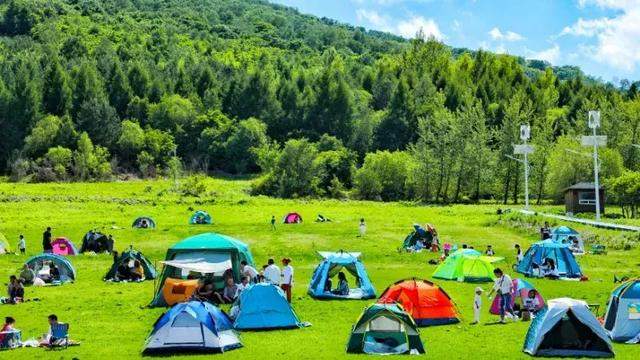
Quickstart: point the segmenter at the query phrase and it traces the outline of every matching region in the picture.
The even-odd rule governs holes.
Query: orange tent
[[[378,303],[400,303],[405,310],[413,317],[418,326],[426,326],[452,324],[459,322],[457,311],[450,297],[445,291],[435,284],[426,280],[412,278],[398,281],[386,289],[379,298]]]

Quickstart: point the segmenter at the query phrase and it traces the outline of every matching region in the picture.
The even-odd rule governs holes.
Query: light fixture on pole
[[[526,142],[530,139],[530,127],[528,124],[520,125],[520,139],[523,140],[523,144],[518,145],[514,145],[514,155],[522,154],[524,157],[524,161],[521,160],[514,157],[508,156],[507,157],[524,164],[525,191],[525,210],[529,210],[529,190],[528,179],[529,175],[528,154],[533,153],[534,147]]]
[[[589,146],[593,147],[594,175],[596,218],[598,222],[600,219],[600,199],[599,176],[599,170],[598,147],[601,146],[606,146],[607,138],[606,136],[597,136],[597,130],[600,126],[600,111],[589,111],[588,116],[588,126],[593,131],[591,136],[582,136],[582,146]]]

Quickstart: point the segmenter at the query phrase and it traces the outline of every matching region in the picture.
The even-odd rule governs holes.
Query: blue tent
[[[611,338],[615,341],[627,341],[639,335],[640,335],[640,279],[625,282],[613,291],[610,298],[605,316],[604,328],[610,332]]]
[[[212,218],[208,212],[202,210],[198,210],[192,215],[190,219],[189,224],[193,225],[202,224],[212,224],[213,221]]]
[[[190,301],[183,303],[178,303],[165,313],[161,315],[154,325],[153,329],[145,344],[144,354],[185,352],[222,352],[242,347],[239,337],[233,329],[232,322],[224,312],[212,304],[199,301]]]
[[[533,356],[564,357],[614,357],[613,349],[606,332],[589,309],[587,304],[583,301],[566,298],[549,300],[544,309],[539,312],[531,323],[526,336],[523,351]]]
[[[359,259],[361,253],[352,253],[341,251],[337,252],[318,252],[323,259],[314,271],[308,291],[309,295],[314,298],[323,299],[371,299],[376,298],[376,293],[363,264]],[[356,278],[356,287],[350,287],[349,295],[338,295],[325,290],[327,279],[331,279],[343,269],[345,269]]]
[[[565,244],[571,247],[573,245],[572,251],[576,254],[584,253],[584,247],[583,240],[580,234],[575,230],[569,227],[565,226],[560,226],[555,228],[551,232],[551,236],[550,240],[556,243]],[[577,247],[574,243],[574,240],[577,241]]]
[[[231,312],[232,316],[236,313],[235,317],[234,326],[237,330],[260,330],[297,328],[302,325],[294,311],[287,301],[283,292],[280,288],[268,283],[260,283],[250,286],[243,290],[234,305]]]
[[[582,276],[581,270],[574,256],[567,245],[557,243],[547,240],[535,243],[528,249],[523,258],[523,260],[518,263],[516,271],[527,276],[534,276],[536,272],[534,265],[538,266],[544,263],[544,259],[548,258],[554,260],[557,269],[561,277],[572,278],[578,278]]]
[[[37,275],[42,272],[48,274],[51,264],[53,264],[58,268],[60,275],[59,283],[75,281],[76,277],[76,272],[70,261],[66,258],[62,256],[50,253],[44,253],[32,257],[27,260],[25,264],[29,266]]]

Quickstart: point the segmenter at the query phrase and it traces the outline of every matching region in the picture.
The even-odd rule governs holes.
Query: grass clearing
[[[163,260],[167,247],[187,236],[209,231],[227,234],[248,243],[259,267],[270,257],[291,256],[295,270],[294,307],[301,320],[312,322],[312,327],[298,330],[241,333],[244,348],[226,353],[222,357],[251,359],[263,357],[298,359],[346,357],[345,348],[351,327],[369,301],[316,301],[305,295],[312,270],[319,261],[315,254],[317,250],[350,250],[363,252],[363,261],[379,295],[387,286],[400,279],[412,276],[430,278],[435,267],[426,263],[436,255],[425,253],[415,254],[399,253],[397,249],[415,222],[435,224],[444,242],[471,244],[481,251],[491,243],[498,255],[507,257],[499,266],[510,269],[515,259],[513,245],[519,243],[525,249],[538,238],[534,231],[497,224],[496,205],[414,206],[409,204],[327,200],[282,200],[246,195],[250,181],[212,179],[207,183],[211,193],[202,198],[184,198],[170,191],[172,183],[164,181],[142,181],[118,183],[64,184],[0,184],[0,228],[15,249],[18,234],[23,233],[27,240],[29,257],[40,252],[42,230],[52,225],[54,236],[66,236],[78,246],[83,235],[91,228],[102,228],[104,232],[113,234],[119,251],[131,244],[153,261]],[[0,316],[14,316],[25,340],[40,335],[47,331],[46,316],[55,312],[63,322],[70,322],[70,336],[83,344],[63,351],[50,352],[40,349],[23,349],[0,353],[0,358],[42,358],[49,359],[138,358],[144,342],[154,322],[165,309],[141,309],[153,298],[154,282],[138,284],[112,284],[101,281],[113,261],[109,255],[70,257],[78,273],[78,279],[74,284],[49,288],[26,288],[27,297],[42,299],[16,306],[0,305]],[[471,326],[473,289],[477,285],[439,280],[439,284],[453,297],[463,317],[462,323],[448,326],[421,328],[421,335],[428,357],[457,359],[470,358],[527,358],[521,351],[528,323]],[[628,251],[609,251],[608,256],[585,256],[578,259],[582,268],[591,280],[587,282],[532,280],[546,299],[568,296],[599,304],[602,312],[613,286],[613,275],[640,276],[640,250],[635,247]],[[9,255],[0,257],[0,275],[5,281],[26,261],[26,256]],[[298,225],[278,225],[276,231],[271,231],[269,221],[273,214],[279,219],[290,211],[298,211],[306,222]],[[192,212],[198,209],[208,210],[214,220],[214,225],[189,226],[187,222]],[[134,230],[129,226],[138,215],[149,215],[157,221],[158,228],[154,230]],[[617,359],[637,358],[638,346],[615,344]],[[497,317],[487,314],[490,302],[484,298],[482,323],[497,321]],[[356,238],[360,216],[367,220],[366,238]],[[318,212],[333,219],[333,223],[313,223]],[[589,227],[589,231],[605,236],[614,233]],[[571,225],[579,230],[588,228]],[[197,359],[206,356],[188,356]]]

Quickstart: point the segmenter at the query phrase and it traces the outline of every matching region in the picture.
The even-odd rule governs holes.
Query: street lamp
[[[507,157],[513,160],[520,162],[524,164],[525,191],[525,210],[529,210],[529,190],[528,179],[529,175],[528,154],[533,153],[534,147],[526,143],[530,138],[530,125],[526,124],[520,125],[520,137],[524,144],[514,145],[514,155],[522,154],[524,157],[524,161],[517,158],[507,155]]]
[[[600,111],[589,111],[588,116],[588,126],[593,132],[593,136],[582,136],[582,146],[593,146],[594,176],[596,216],[596,221],[600,221],[600,200],[599,177],[599,170],[598,147],[601,146],[606,146],[607,138],[606,136],[597,136],[597,130],[600,126]]]

